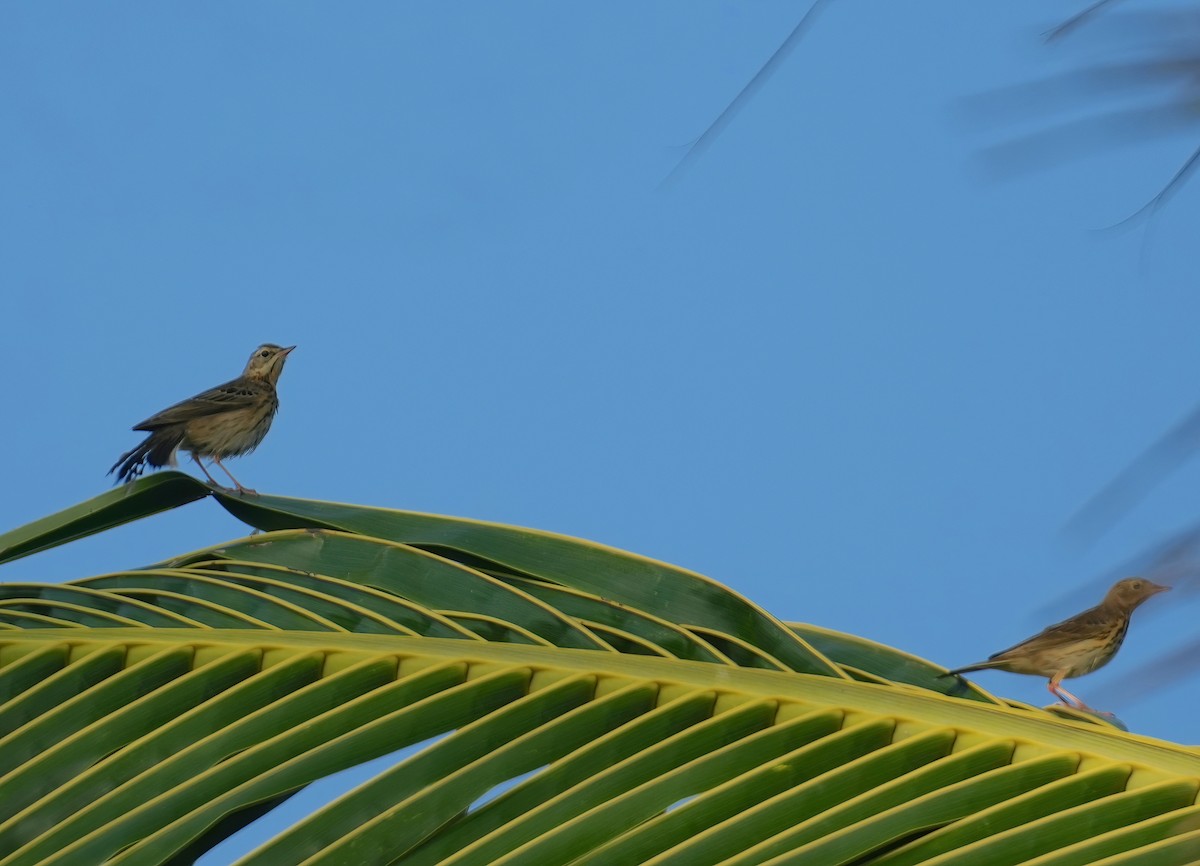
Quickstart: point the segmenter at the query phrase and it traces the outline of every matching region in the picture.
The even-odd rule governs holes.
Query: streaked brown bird
[[[1075,696],[1060,686],[1063,680],[1082,676],[1103,667],[1116,653],[1124,640],[1133,611],[1150,597],[1170,588],[1143,578],[1125,578],[1112,586],[1100,604],[1075,616],[1049,627],[1040,633],[1010,648],[989,657],[987,661],[952,670],[942,676],[950,676],[983,669],[998,669],[1012,672],[1048,677],[1048,690],[1066,705],[1082,710],[1095,712]]]
[[[148,431],[149,435],[135,448],[121,456],[108,473],[116,472],[118,481],[130,482],[139,477],[147,466],[154,468],[176,464],[175,455],[178,450],[188,451],[211,483],[220,488],[200,459],[207,456],[227,474],[239,493],[255,493],[251,489],[243,487],[222,463],[222,458],[243,455],[253,450],[266,436],[279,405],[276,387],[287,357],[296,346],[283,347],[273,344],[263,344],[254,351],[240,377],[210,389],[159,412],[134,427],[134,431]]]

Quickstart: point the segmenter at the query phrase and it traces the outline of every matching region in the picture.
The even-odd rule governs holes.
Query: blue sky
[[[759,94],[669,191],[658,183],[794,26],[805,7],[791,2],[516,3],[6,4],[0,8],[2,224],[9,495],[0,500],[0,526],[13,527],[106,490],[108,466],[138,440],[128,427],[168,404],[235,375],[258,342],[298,343],[280,385],[282,410],[261,450],[230,468],[260,491],[478,517],[583,536],[693,568],[732,586],[779,616],[859,633],[950,665],[976,661],[1097,600],[1102,589],[1063,599],[1144,546],[1196,518],[1200,465],[1186,465],[1090,550],[1068,546],[1057,532],[1072,510],[1197,402],[1199,297],[1193,244],[1200,188],[1182,190],[1148,227],[1101,233],[1156,192],[1195,146],[1195,127],[1130,144],[1092,134],[1036,172],[997,171],[988,147],[1064,120],[1124,104],[1109,90],[1005,91],[1116,56],[1100,25],[1051,50],[1038,37],[1081,3],[833,2]],[[4,580],[62,580],[140,564],[243,534],[217,506],[204,503],[0,569]],[[1110,687],[1125,673],[1192,636],[1195,608],[1178,592],[1141,611],[1119,660],[1074,689],[1146,734],[1197,742],[1187,685],[1130,702]],[[981,673],[985,688],[1040,704],[1048,698],[1038,679]]]

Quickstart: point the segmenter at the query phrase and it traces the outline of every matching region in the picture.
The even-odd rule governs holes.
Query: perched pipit
[[[1049,627],[1040,633],[1010,648],[989,657],[987,661],[952,670],[943,676],[957,675],[967,672],[992,668],[1018,673],[1049,677],[1048,690],[1064,703],[1077,709],[1092,711],[1081,700],[1060,686],[1062,680],[1082,676],[1098,669],[1107,663],[1119,649],[1125,637],[1133,611],[1148,598],[1170,588],[1142,578],[1126,578],[1114,584],[1100,604],[1075,616]]]
[[[175,452],[180,449],[188,451],[211,483],[220,487],[201,461],[201,457],[210,457],[229,477],[239,493],[255,493],[241,485],[221,462],[222,458],[245,454],[253,450],[266,435],[279,405],[276,386],[288,355],[295,347],[265,344],[258,347],[251,356],[241,376],[174,405],[152,416],[134,427],[134,431],[149,431],[149,435],[136,447],[119,458],[108,474],[116,473],[119,481],[132,481],[141,475],[147,465],[154,468],[175,464]]]

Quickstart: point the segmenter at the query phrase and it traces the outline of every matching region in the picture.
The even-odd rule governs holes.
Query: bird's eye
[[[269,357],[269,353],[270,354],[268,350],[264,350],[259,353],[261,358],[265,358]]]

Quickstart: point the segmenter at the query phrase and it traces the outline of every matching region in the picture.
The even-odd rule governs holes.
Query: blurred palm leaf
[[[1200,854],[1200,757],[1192,751],[1007,703],[975,688],[951,698],[937,665],[850,635],[778,620],[737,594],[700,575],[600,545],[536,531],[458,519],[276,497],[234,498],[178,474],[164,473],[0,537],[0,556],[12,558],[209,494],[262,533],[139,569],[59,584],[0,584],[0,864],[186,863],[315,780],[407,747],[412,754],[326,807],[307,815],[241,862],[258,864],[981,863],[1092,863],[1117,855],[1183,863]]]
[[[1087,64],[1031,83],[1008,87],[973,98],[964,107],[969,118],[996,126],[1043,121],[1040,127],[988,148],[986,161],[991,168],[1008,174],[1057,165],[1094,151],[1161,138],[1182,137],[1177,164],[1164,168],[1161,186],[1112,227],[1121,226],[1154,213],[1185,186],[1200,165],[1200,151],[1195,144],[1200,123],[1200,16],[1194,6],[1109,13],[1113,0],[1099,0],[1049,32],[1048,38],[1061,49],[1087,49]],[[1152,454],[1156,462],[1164,455]]]

